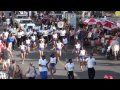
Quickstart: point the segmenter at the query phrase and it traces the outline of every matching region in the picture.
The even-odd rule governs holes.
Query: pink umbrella
[[[87,19],[82,23],[90,25],[97,24],[97,20],[93,18],[89,18],[91,19]]]
[[[100,26],[103,26],[103,22],[101,20],[97,20],[97,24]]]
[[[117,30],[118,28],[116,24],[114,24],[116,23],[112,24],[111,30]]]
[[[104,23],[103,28],[108,30],[112,30],[112,25],[113,23],[109,21],[106,20],[105,25]]]

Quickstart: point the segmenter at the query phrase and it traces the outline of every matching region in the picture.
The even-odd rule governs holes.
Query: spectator
[[[23,76],[22,71],[19,65],[17,65],[16,68],[15,74],[15,78],[16,78],[19,79],[17,78],[23,79]]]
[[[8,71],[9,79],[14,79],[15,75],[16,67],[16,61],[14,60],[12,60],[12,64],[10,66]]]
[[[3,52],[3,70],[7,70],[7,68],[10,66],[10,59],[11,59],[11,57],[13,57],[11,50],[8,47],[4,46],[2,53]],[[12,56],[10,57],[10,56]]]
[[[26,77],[29,79],[35,79],[36,73],[37,75],[35,68],[36,67],[34,67],[32,62],[31,61],[27,70]]]

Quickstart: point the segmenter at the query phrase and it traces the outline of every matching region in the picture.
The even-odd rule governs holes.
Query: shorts
[[[42,51],[43,51],[43,48],[40,48],[37,50]]]
[[[28,44],[26,44],[26,47],[30,47],[30,45]]]
[[[50,63],[49,67],[53,69],[54,67],[55,69],[56,64],[54,63]]]
[[[67,44],[64,44],[64,46],[67,46]]]
[[[40,78],[43,79],[47,79],[48,75],[47,71],[43,71],[41,72],[40,73]]]
[[[84,55],[80,55],[80,60],[84,60],[85,58],[85,56]]]
[[[81,51],[79,49],[75,49],[75,53],[79,53]]]
[[[61,49],[60,48],[56,48],[57,51],[61,51]]]
[[[12,47],[12,42],[9,42],[8,45],[8,47]]]
[[[26,51],[25,50],[21,50],[21,53],[26,53]]]
[[[35,43],[35,41],[32,41],[32,43]]]

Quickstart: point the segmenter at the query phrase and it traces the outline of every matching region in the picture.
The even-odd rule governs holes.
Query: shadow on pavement
[[[109,75],[113,76],[114,79],[120,79],[120,73],[114,72],[115,71],[103,70],[96,70],[95,80],[96,79],[103,79],[104,77],[104,75]],[[88,72],[86,71],[82,72],[76,72],[76,73],[80,78],[81,79],[88,79]]]

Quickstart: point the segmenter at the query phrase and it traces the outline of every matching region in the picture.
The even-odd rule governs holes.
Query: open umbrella
[[[105,25],[104,23],[103,28],[108,30],[112,30],[112,26],[113,22],[106,20]]]
[[[115,24],[112,24],[111,30],[117,30],[118,29],[117,24],[113,23]]]
[[[97,23],[99,26],[103,26],[103,22],[102,21],[97,19]]]
[[[97,20],[93,18],[89,18],[91,19],[87,19],[82,23],[90,25],[97,24]]]

